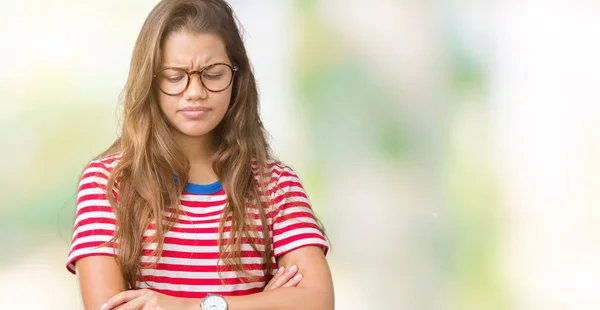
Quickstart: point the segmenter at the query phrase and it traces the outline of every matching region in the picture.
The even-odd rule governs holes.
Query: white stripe
[[[218,233],[206,233],[178,232],[170,231],[165,234],[165,237],[169,237],[181,239],[192,240],[218,240]],[[153,229],[149,229],[144,232],[144,236],[150,237],[154,235],[156,231]],[[229,238],[231,234],[230,232],[223,232],[223,238],[225,239]],[[262,239],[263,235],[262,232],[258,232],[258,237]],[[251,231],[252,237],[257,234]]]
[[[151,281],[148,281],[149,286],[142,282],[138,282],[138,286],[141,288],[147,288],[151,287],[155,289],[164,290],[168,290],[184,292],[229,292],[241,290],[246,290],[254,288],[261,288],[264,286],[264,282],[258,282],[246,283],[234,285],[218,285],[214,286],[208,285],[183,285],[175,284],[159,283]]]
[[[321,235],[320,231],[314,228],[299,228],[297,229],[291,230],[274,236],[273,240],[275,240],[272,242],[277,242],[287,238],[295,236],[301,234],[305,234],[309,233],[314,234]]]
[[[188,266],[212,266],[223,265],[225,264],[217,259],[201,259],[193,258],[195,259],[185,258],[160,257],[160,263],[168,264]],[[244,257],[241,259],[243,264],[262,264],[262,257]],[[156,258],[151,256],[143,255],[140,260],[144,263],[154,263]]]
[[[302,183],[299,177],[295,173],[290,171],[286,171],[288,175],[284,175],[282,171],[282,173],[279,177],[277,181],[280,185],[281,184],[288,181]]]
[[[207,223],[194,223],[188,224],[176,223],[174,227],[179,228],[201,228],[205,229],[212,228],[218,228],[219,226],[219,221],[215,221],[217,222]],[[254,221],[254,225],[262,225],[260,219],[255,219]],[[224,226],[227,227],[231,226],[231,221],[227,221]]]
[[[99,184],[106,185],[108,180],[101,177],[93,175],[90,176],[87,176],[80,181],[79,186],[81,187],[82,185],[89,184]]]
[[[92,218],[115,219],[116,219],[115,214],[111,212],[99,211],[89,211],[87,212],[83,212],[82,214],[78,215],[76,219],[75,224],[76,226],[79,222]]]
[[[180,209],[181,207],[181,214],[185,215],[189,212],[190,213],[199,214],[202,218],[205,214],[209,213],[218,212],[222,213],[221,211],[224,209],[225,205],[224,203],[220,205],[209,207],[192,207],[184,205],[182,205],[186,202],[181,202]],[[193,215],[190,217],[199,217]]]
[[[84,225],[79,226],[76,230],[74,230],[73,236],[75,236],[80,233],[92,230],[109,230],[114,232],[116,228],[114,224],[96,223],[93,223]]]
[[[117,158],[119,159],[113,161],[110,163],[108,163],[102,162],[103,165],[108,168],[111,168],[111,170],[116,167],[119,162],[120,162],[120,158]],[[117,157],[115,156],[116,157],[111,157],[105,159],[114,159]]]
[[[102,189],[98,187],[94,187],[96,188],[87,188],[79,191],[78,194],[78,198],[80,198],[84,196],[89,195],[105,194],[106,192]]]
[[[183,219],[190,219],[194,220],[199,219],[211,219],[220,218],[223,213],[224,205],[219,206],[207,208],[198,208],[182,206],[182,211],[180,215]],[[260,216],[260,211],[256,208],[246,208],[247,213]],[[214,215],[208,216],[203,213],[212,213],[214,212],[220,212]],[[170,214],[169,212],[165,212],[164,215],[169,216]],[[187,212],[195,213],[194,215]]]
[[[108,241],[112,239],[112,236],[102,235],[94,235],[90,236],[86,236],[78,238],[73,242],[71,248],[77,247],[79,245],[88,242],[99,242],[103,243]],[[96,248],[96,246],[90,246],[86,248],[92,249]]]
[[[301,202],[310,205],[310,201],[307,198],[303,197],[294,197],[290,196],[290,197],[285,198],[278,202],[274,204],[274,209],[276,210],[280,209],[284,206],[289,203],[297,202]],[[304,207],[300,206],[300,207],[305,208],[307,207]]]
[[[218,195],[185,195],[181,194],[181,200],[199,202],[210,202],[221,201],[226,200],[227,196],[226,194]]]
[[[305,193],[305,191],[302,187],[295,185],[291,185],[293,186],[287,186],[286,185],[285,190],[290,193],[296,192],[301,193]]]
[[[310,238],[306,239],[303,239],[292,242],[283,246],[275,247],[274,252],[276,256],[293,249],[296,249],[309,244],[318,244],[327,247],[328,245],[326,242],[321,239],[315,238]]]
[[[292,207],[289,207],[281,210],[279,217],[283,216],[287,218],[286,219],[296,213],[308,213],[312,214],[312,209],[302,206],[296,206]]]
[[[318,225],[316,221],[311,217],[307,217],[303,216],[303,217],[292,218],[288,219],[283,222],[280,222],[274,225],[274,229],[282,229],[295,224],[311,224]]]
[[[96,166],[94,167],[88,166],[85,170],[83,174],[96,174],[96,173],[104,175],[107,179],[108,178],[110,174],[108,170],[103,168],[103,167]],[[101,165],[105,165],[103,164],[101,163]]]
[[[107,247],[104,247],[100,248],[84,248],[73,251],[69,256],[67,260],[68,261],[74,260],[73,259],[83,255],[94,254],[103,254],[116,255],[114,249],[112,248]]]
[[[111,207],[110,206],[110,204],[108,200],[104,199],[92,199],[90,200],[86,200],[82,201],[77,205],[78,209],[80,209],[84,207],[95,206]]]

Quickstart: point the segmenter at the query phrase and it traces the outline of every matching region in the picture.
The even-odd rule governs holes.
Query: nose
[[[190,79],[188,87],[184,93],[185,100],[190,100],[205,99],[208,94],[208,90],[204,86],[201,81],[199,73],[195,73],[190,75]]]

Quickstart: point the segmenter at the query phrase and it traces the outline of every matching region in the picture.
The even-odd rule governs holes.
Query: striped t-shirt
[[[257,281],[249,282],[232,271],[222,271],[224,263],[219,259],[218,236],[218,225],[228,198],[219,181],[212,184],[204,185],[188,183],[180,198],[181,214],[173,229],[165,234],[162,255],[154,268],[143,268],[141,271],[143,279],[137,282],[138,288],[148,288],[167,295],[178,297],[203,298],[208,293],[227,295],[242,295],[260,292],[265,284],[265,275],[262,269],[262,254],[257,252],[247,243],[242,243],[242,263],[251,274],[257,276]],[[120,157],[116,154],[90,163],[83,173],[79,184],[76,214],[72,242],[66,265],[67,269],[74,274],[76,261],[81,258],[93,255],[119,255],[111,244],[100,247],[114,236],[116,220],[105,191],[108,178],[112,170],[117,164]],[[267,210],[267,224],[270,228],[273,251],[272,261],[276,262],[277,257],[304,246],[313,245],[322,247],[327,251],[328,243],[318,228],[307,196],[297,175],[290,167],[270,161],[269,164],[271,176],[271,198],[273,202],[271,210]],[[144,244],[141,260],[142,265],[148,265],[157,259],[151,255],[157,243]],[[145,232],[145,236],[152,236],[154,232],[152,223]],[[229,236],[227,230],[231,221],[226,221],[224,238]],[[257,211],[248,212],[256,212],[257,224],[260,223]],[[221,270],[221,278],[217,271]]]

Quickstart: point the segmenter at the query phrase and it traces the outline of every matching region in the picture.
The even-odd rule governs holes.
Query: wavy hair
[[[181,31],[196,33],[213,33],[223,39],[230,60],[240,68],[234,78],[230,107],[220,124],[214,130],[219,145],[212,158],[212,167],[219,178],[227,195],[227,203],[219,227],[219,246],[220,258],[230,270],[242,273],[246,279],[255,279],[244,267],[241,260],[241,250],[242,240],[247,240],[255,251],[262,253],[263,259],[262,268],[268,283],[273,272],[272,243],[265,215],[272,201],[261,198],[268,195],[266,169],[262,169],[272,157],[263,126],[259,116],[258,92],[254,75],[231,7],[224,0],[163,0],[152,10],[145,21],[134,46],[128,79],[123,95],[124,115],[121,136],[100,157],[121,152],[121,159],[109,177],[107,191],[109,200],[116,216],[117,228],[113,240],[117,245],[120,271],[130,289],[136,289],[142,266],[140,262],[143,246],[147,242],[157,242],[155,265],[162,252],[164,234],[173,227],[180,213],[180,196],[188,180],[189,162],[175,142],[170,125],[160,110],[156,88],[153,84],[153,74],[161,67],[162,47],[168,35]],[[231,220],[231,232],[227,241],[223,239],[224,225],[229,216]],[[153,221],[156,234],[149,239],[144,239],[144,232]],[[249,209],[258,209],[262,225],[255,225],[255,214]]]

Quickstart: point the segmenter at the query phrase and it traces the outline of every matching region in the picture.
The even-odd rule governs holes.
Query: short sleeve
[[[275,215],[273,219],[273,242],[274,256],[278,257],[297,249],[306,246],[319,246],[323,248],[326,255],[329,245],[324,235],[321,231],[311,206],[309,199],[297,174],[290,167],[284,166],[279,176],[275,188],[273,202],[274,200]]]
[[[68,255],[66,267],[71,273],[75,274],[75,264],[78,259],[89,256],[97,255],[116,256],[115,249],[113,243],[108,243],[114,236],[116,222],[116,218],[107,198],[106,189],[107,181],[110,173],[104,164],[98,161],[94,161],[88,165],[81,177],[78,189],[76,213],[70,250]]]

